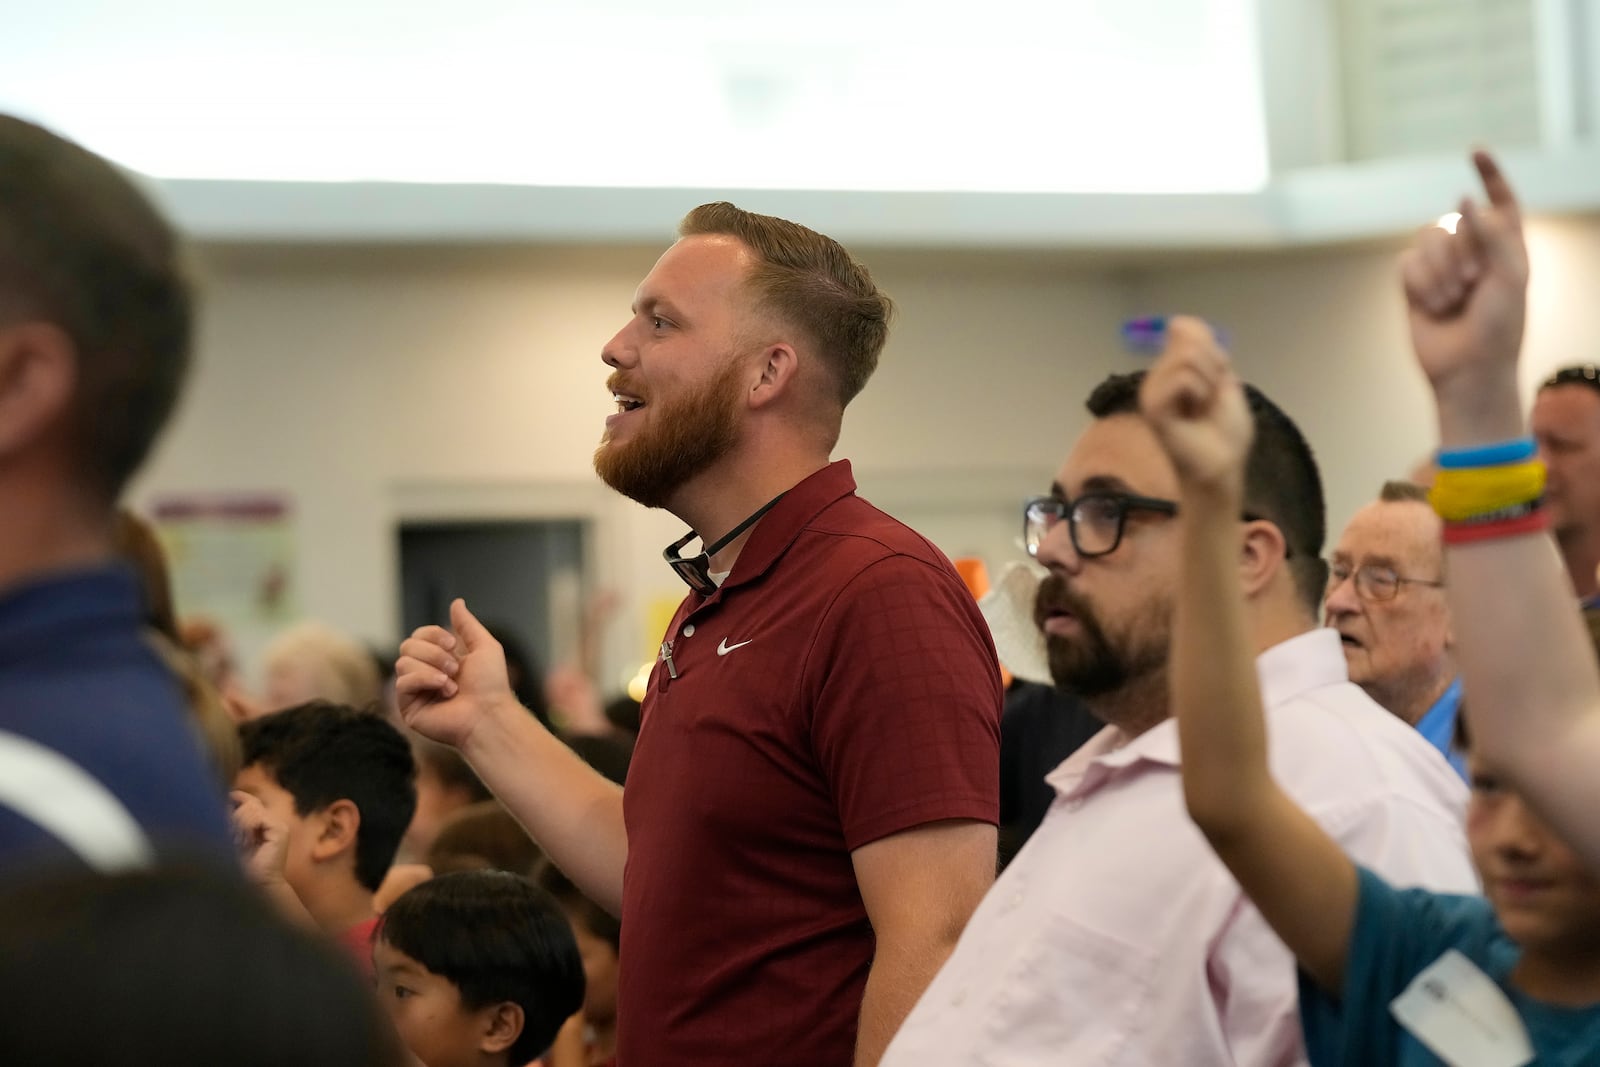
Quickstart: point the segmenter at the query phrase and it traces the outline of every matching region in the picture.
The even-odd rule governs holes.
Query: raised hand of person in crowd
[[[552,669],[545,677],[545,696],[564,735],[608,735],[613,729],[605,715],[603,702],[600,693],[591,676],[576,664],[563,664]]]
[[[1173,463],[1185,490],[1194,489],[1223,492],[1231,498],[1242,496],[1244,468],[1253,433],[1251,417],[1243,390],[1211,328],[1201,319],[1179,316],[1168,321],[1166,349],[1147,375],[1140,390],[1141,411]]]
[[[1552,539],[1539,524],[1506,523],[1495,515],[1521,506],[1539,519],[1538,487],[1496,485],[1494,469],[1511,470],[1536,458],[1518,388],[1517,365],[1524,326],[1529,271],[1519,206],[1509,183],[1487,153],[1473,156],[1489,199],[1487,209],[1465,200],[1456,235],[1425,231],[1402,260],[1401,269],[1416,357],[1436,392],[1441,450],[1452,454],[1448,475],[1477,479],[1505,496],[1503,503],[1491,495],[1479,510],[1456,501],[1459,516],[1444,516],[1450,581],[1446,588],[1476,758],[1486,761],[1591,868],[1600,870],[1600,822],[1593,817],[1600,795],[1594,768],[1600,757],[1600,673],[1575,601],[1575,591]]]
[[[245,873],[273,903],[280,913],[295,922],[315,928],[316,923],[285,877],[288,841],[288,828],[268,811],[259,798],[247,792],[236,790],[229,795],[232,806],[231,819]]]
[[[519,704],[510,686],[504,648],[458,598],[450,604],[451,628],[422,626],[401,644],[395,679],[396,704],[406,725],[426,738],[458,748],[482,781],[517,819],[547,854],[589,897],[615,913],[620,913],[627,840],[622,817],[622,791],[593,769]]]
[[[1524,329],[1529,265],[1519,205],[1509,184],[1491,155],[1480,151],[1472,156],[1487,197],[1487,206],[1465,197],[1459,207],[1461,217],[1454,234],[1436,226],[1424,230],[1401,259],[1400,266],[1413,344],[1419,365],[1431,383],[1440,404],[1441,432],[1453,437],[1455,416],[1471,419],[1481,433],[1509,437],[1521,433],[1522,419],[1516,384],[1516,366]]]
[[[1175,468],[1179,486],[1180,570],[1175,591],[1168,680],[1171,709],[1178,725],[1183,795],[1191,818],[1307,974],[1331,990],[1340,988],[1357,895],[1356,869],[1341,847],[1279,785],[1270,771],[1268,740],[1241,575],[1241,555],[1248,534],[1240,523],[1245,473],[1255,428],[1245,390],[1211,329],[1202,320],[1181,317],[1168,320],[1166,347],[1141,384],[1140,411]]]
[[[258,797],[236,789],[229,795],[233,806],[231,817],[240,852],[240,857],[247,875],[258,884],[265,885],[283,882],[288,834],[287,827],[269,813]]]
[[[419,628],[401,644],[395,679],[396,700],[404,723],[427,738],[461,748],[484,716],[500,708],[515,705],[502,647],[458,598],[450,606],[452,630],[432,625]]]

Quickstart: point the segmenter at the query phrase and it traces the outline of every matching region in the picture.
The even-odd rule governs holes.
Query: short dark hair
[[[0,114],[0,322],[48,321],[69,336],[75,349],[77,384],[69,415],[69,434],[77,465],[90,486],[104,500],[114,499],[144,460],[176,404],[190,362],[192,294],[180,241],[171,227],[132,182],[104,159],[34,124]]]
[[[170,866],[109,876],[78,871],[10,884],[0,895],[0,999],[6,1018],[0,1029],[0,1062],[10,1067],[94,1067],[111,1062],[125,1067],[166,1067],[177,1064],[226,1064],[230,1067],[397,1067],[405,1061],[394,1032],[356,968],[333,944],[284,920],[235,870]]]
[[[1560,368],[1543,381],[1539,387],[1540,391],[1566,385],[1578,385],[1585,386],[1600,394],[1600,368],[1593,364],[1580,364]]]
[[[457,749],[418,736],[414,739],[413,748],[419,771],[425,767],[447,788],[453,788],[465,794],[469,803],[475,803],[492,798],[493,794],[482,782],[466,760]]]
[[[509,1050],[511,1063],[528,1063],[549,1048],[564,1022],[581,1009],[586,991],[583,965],[570,924],[554,898],[524,877],[500,871],[463,871],[437,876],[407,891],[392,904],[379,923],[378,938],[458,988],[464,1007],[474,1010],[509,1001],[518,1005],[524,1013],[523,1030]]]
[[[338,800],[350,799],[359,812],[354,873],[360,884],[374,893],[386,875],[416,807],[415,764],[409,744],[396,728],[380,717],[345,706],[316,701],[276,712],[241,725],[242,766],[260,765],[293,797],[297,814],[303,816],[324,809]]]
[[[1253,385],[1243,385],[1254,426],[1254,437],[1246,462],[1244,510],[1278,526],[1290,551],[1287,565],[1301,599],[1313,615],[1318,612],[1327,586],[1327,564],[1321,557],[1326,535],[1326,508],[1320,472],[1311,448],[1296,424],[1278,406]],[[1146,371],[1110,375],[1092,391],[1085,405],[1096,418],[1139,413],[1139,393]]]
[[[835,240],[790,220],[749,212],[727,202],[713,202],[696,207],[680,222],[680,236],[722,235],[735,237],[753,253],[758,262],[748,280],[759,304],[805,334],[816,346],[834,381],[840,406],[847,405],[863,388],[875,369],[887,339],[893,303],[875,284],[866,268]]]
[[[636,738],[640,731],[641,702],[625,692],[613,697],[605,703],[603,710],[607,721],[615,728],[625,733],[631,738]]]
[[[608,943],[614,952],[620,952],[620,919],[603,909],[584,893],[553,863],[546,860],[536,874],[535,882],[546,891],[593,936]]]
[[[1428,490],[1413,482],[1401,480],[1390,480],[1383,483],[1379,495],[1380,502],[1390,503],[1401,502],[1413,502],[1429,504]]]
[[[426,865],[436,873],[464,870],[489,869],[530,875],[543,858],[543,852],[519,822],[495,799],[489,799],[457,809],[444,819],[427,854]]]

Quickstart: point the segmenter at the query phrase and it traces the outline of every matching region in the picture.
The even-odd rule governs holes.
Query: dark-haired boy
[[[267,820],[282,827],[281,857],[264,866],[250,864],[259,877],[281,877],[316,925],[339,938],[364,968],[370,967],[372,937],[377,918],[372,899],[395,855],[416,806],[415,767],[410,745],[384,718],[337,705],[317,702],[286,709],[241,726],[242,769],[235,779],[235,789],[257,799]]]
[[[585,986],[583,966],[569,921],[553,897],[522,877],[498,871],[465,871],[443,875],[415,887],[398,898],[382,919],[373,951],[379,997],[411,1052],[428,1067],[517,1067],[536,1058],[551,1045],[562,1026],[583,1005]]]

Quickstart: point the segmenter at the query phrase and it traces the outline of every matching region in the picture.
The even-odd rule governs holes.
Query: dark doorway
[[[402,634],[429,623],[448,625],[448,609],[452,599],[462,596],[480,621],[509,629],[538,659],[546,671],[561,657],[571,656],[581,623],[584,522],[579,520],[540,521],[423,522],[402,524],[400,532]]]

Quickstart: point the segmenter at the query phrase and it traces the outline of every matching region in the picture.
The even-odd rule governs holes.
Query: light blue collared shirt
[[[1458,676],[1418,721],[1415,727],[1421,735],[1444,755],[1448,762],[1465,781],[1468,777],[1465,754],[1455,746],[1456,722],[1461,702],[1462,683]]]

